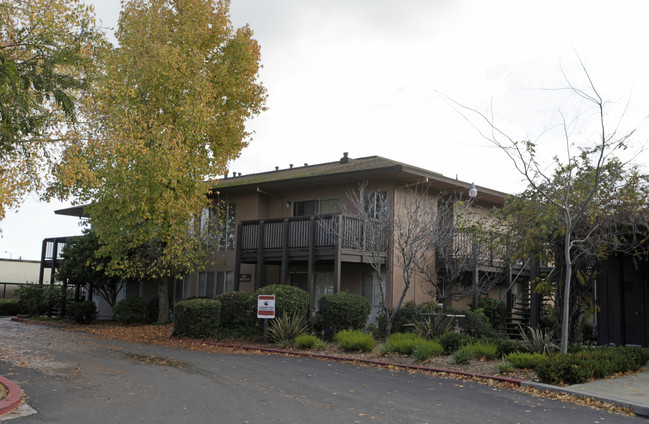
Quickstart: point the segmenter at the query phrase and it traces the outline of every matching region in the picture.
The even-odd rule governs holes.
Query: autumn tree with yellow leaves
[[[245,129],[246,121],[264,110],[266,91],[258,80],[260,49],[249,26],[234,29],[229,18],[229,1],[197,0],[131,0],[124,3],[116,36],[119,44],[105,59],[105,73],[84,103],[89,119],[84,127],[76,129],[73,140],[67,144],[62,160],[56,171],[56,182],[50,186],[50,195],[73,198],[88,205],[87,210],[101,245],[98,253],[111,258],[110,271],[128,278],[157,281],[160,301],[159,322],[168,321],[168,287],[172,279],[194,271],[205,265],[210,246],[198,224],[203,209],[211,205],[209,196],[215,177],[226,172],[228,161],[236,158],[251,136]]]
[[[77,105],[83,93],[87,92],[98,71],[98,58],[108,46],[103,34],[97,27],[92,9],[78,0],[0,0],[0,221],[8,211],[19,206],[25,194],[41,188],[50,166],[57,160],[60,143],[68,137],[68,130],[84,118]]]

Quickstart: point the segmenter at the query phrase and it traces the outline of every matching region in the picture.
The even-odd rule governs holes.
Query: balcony
[[[287,261],[314,260],[339,260],[345,262],[364,262],[363,251],[375,255],[379,255],[384,261],[387,250],[378,248],[372,251],[371,246],[382,246],[375,242],[377,234],[368,234],[357,217],[341,214],[332,215],[296,217],[248,221],[240,223],[237,247],[237,253],[241,263],[281,263]]]

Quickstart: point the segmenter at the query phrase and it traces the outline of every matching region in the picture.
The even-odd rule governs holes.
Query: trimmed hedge
[[[200,339],[217,337],[219,329],[221,310],[221,301],[210,299],[194,299],[180,302],[176,304],[174,311],[174,325],[173,336]]]
[[[242,331],[248,331],[255,326],[256,314],[250,309],[250,304],[254,295],[249,292],[236,291],[220,294],[215,299],[221,302],[221,326],[228,329]]]
[[[365,327],[368,317],[371,312],[371,305],[368,299],[362,296],[345,292],[342,292],[323,296],[320,300],[320,313],[325,326],[329,327],[331,333],[336,333],[342,330],[351,329],[361,330]]]
[[[256,318],[257,302],[257,295],[275,295],[275,316],[281,316],[283,315],[292,316],[296,314],[306,318],[310,300],[309,295],[306,291],[294,286],[276,284],[263,287],[255,291],[249,305]]]
[[[512,352],[506,357],[513,367],[519,369],[535,369],[537,364],[545,359],[546,355],[540,353],[520,352]]]
[[[84,301],[80,302],[73,302],[67,305],[67,314],[69,319],[78,324],[88,324],[95,320],[97,315],[97,309],[95,303],[92,301]]]
[[[569,385],[582,383],[594,378],[601,378],[623,372],[630,371],[636,371],[646,364],[649,359],[649,351],[638,347],[614,347],[605,346],[586,349],[576,353],[550,355],[538,362],[535,371],[543,383],[556,385],[563,384]]]
[[[149,307],[148,302],[138,297],[126,298],[116,303],[113,309],[113,316],[116,321],[126,324],[142,324],[149,323]]]
[[[18,299],[0,299],[0,316],[12,316],[25,313],[27,312],[26,308],[25,308],[20,304]]]

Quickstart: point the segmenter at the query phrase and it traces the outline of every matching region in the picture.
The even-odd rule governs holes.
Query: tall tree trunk
[[[170,277],[160,277],[158,285],[158,296],[159,300],[158,321],[160,323],[165,323],[169,321],[169,300],[168,289],[169,281]]]
[[[564,252],[565,268],[564,293],[562,314],[561,333],[561,339],[560,352],[563,354],[567,353],[568,345],[570,322],[570,301],[572,261],[570,255],[570,232],[566,231]]]

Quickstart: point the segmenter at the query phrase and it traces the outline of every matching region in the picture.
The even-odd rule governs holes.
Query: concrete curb
[[[6,387],[8,391],[8,395],[2,400],[0,400],[0,416],[10,412],[17,408],[22,402],[22,397],[23,393],[19,386],[4,377],[0,376],[0,384]]]
[[[574,396],[578,398],[585,399],[589,398],[594,400],[613,404],[632,411],[638,416],[645,417],[649,417],[649,406],[632,403],[626,400],[617,398],[610,396],[607,397],[569,388],[528,381],[529,382],[521,382],[521,388],[529,387],[541,391],[548,391],[556,393],[562,393]]]

